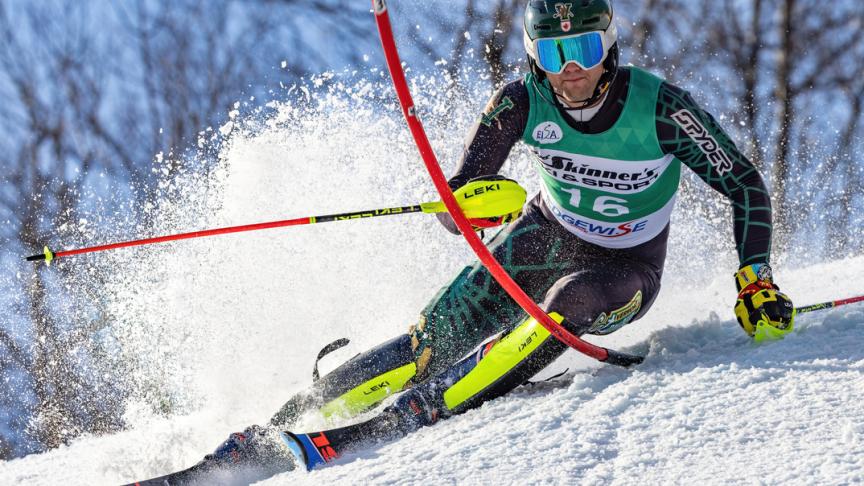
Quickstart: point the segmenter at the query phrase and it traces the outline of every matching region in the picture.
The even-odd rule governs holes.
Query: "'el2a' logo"
[[[534,140],[541,144],[550,144],[560,142],[563,137],[563,132],[559,125],[550,121],[542,123],[535,127],[532,133]]]

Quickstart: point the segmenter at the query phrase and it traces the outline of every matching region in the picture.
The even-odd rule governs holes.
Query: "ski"
[[[275,428],[265,428],[257,426],[250,426],[242,432],[234,433],[211,454],[207,455],[201,462],[189,468],[166,475],[131,483],[126,486],[135,485],[183,486],[216,484],[223,485],[246,485],[268,478],[274,475],[305,467],[309,464],[309,451],[298,437],[288,432],[282,432]]]
[[[189,468],[162,476],[130,483],[125,486],[173,486],[236,485],[246,485],[266,479],[274,475],[291,470],[279,467],[274,464],[262,464],[258,466],[248,466],[241,467],[222,464],[215,464],[209,461],[205,460]]]
[[[205,460],[192,467],[166,475],[131,483],[125,486],[184,486],[225,485],[247,485],[267,478],[284,471],[275,470],[271,468],[247,468],[227,467],[223,464],[215,465]]]
[[[172,486],[192,484],[198,482],[206,481],[208,476],[204,470],[205,463],[203,462],[191,467],[183,470],[150,479],[130,483],[124,486]]]

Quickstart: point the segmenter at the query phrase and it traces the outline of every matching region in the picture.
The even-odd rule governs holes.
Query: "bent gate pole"
[[[417,114],[400,61],[385,0],[372,0],[374,14],[388,67],[405,117],[421,156],[437,190],[457,226],[479,259],[497,281],[524,310],[560,341],[588,356],[604,362],[626,366],[640,363],[643,357],[633,356],[591,344],[570,333],[543,311],[513,280],[475,233],[455,199],[437,160]]]

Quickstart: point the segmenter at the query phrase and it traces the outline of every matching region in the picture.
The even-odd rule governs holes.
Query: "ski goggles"
[[[564,37],[552,38],[541,38],[532,41],[532,46],[538,66],[547,73],[560,74],[568,63],[574,62],[583,69],[591,69],[602,63],[605,59],[608,48],[611,44],[607,45],[605,32],[596,31]]]

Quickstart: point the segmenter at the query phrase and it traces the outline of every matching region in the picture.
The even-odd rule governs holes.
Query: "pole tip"
[[[43,253],[26,257],[26,261],[45,261],[47,266],[51,263],[55,257],[54,253],[45,245],[43,248]]]
[[[607,349],[608,355],[607,359],[603,361],[609,364],[612,364],[626,368],[631,366],[640,364],[644,361],[644,357],[625,353],[611,349]]]

